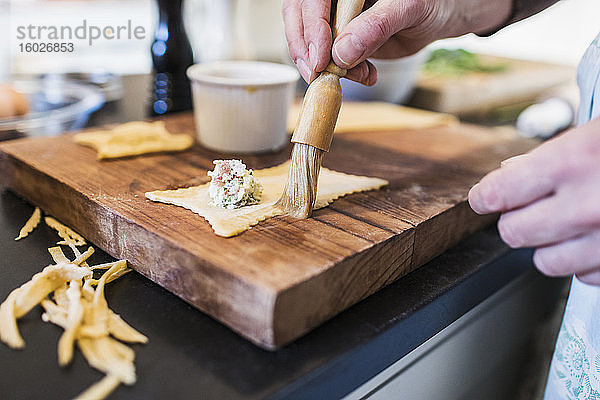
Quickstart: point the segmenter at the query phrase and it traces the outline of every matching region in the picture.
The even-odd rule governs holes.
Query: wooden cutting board
[[[0,144],[0,178],[3,184],[71,227],[114,257],[127,259],[133,268],[263,348],[275,349],[291,341],[439,254],[465,236],[491,223],[494,218],[476,216],[465,202],[468,189],[488,171],[496,168],[504,158],[527,151],[534,146],[533,142],[516,138],[512,133],[469,125],[416,130],[339,134],[324,162],[325,167],[343,172],[384,178],[390,181],[390,186],[382,190],[350,195],[315,213],[308,220],[294,220],[287,217],[273,218],[234,238],[217,237],[201,217],[183,208],[152,202],[143,197],[146,191],[174,188],[208,182],[206,172],[217,158],[243,158],[250,168],[259,169],[284,162],[289,156],[290,147],[274,154],[242,156],[215,153],[198,146],[187,152],[98,162],[94,150],[74,144],[70,135],[51,138],[20,139]],[[191,113],[165,118],[170,132],[194,132]]]
[[[462,115],[480,114],[502,106],[526,102],[532,102],[545,91],[562,84],[575,83],[576,71],[575,67],[539,62],[513,59],[484,55],[479,55],[483,63],[489,65],[505,65],[506,69],[502,71],[489,73],[473,72],[458,76],[437,75],[424,72],[417,82],[409,105],[434,111]]]

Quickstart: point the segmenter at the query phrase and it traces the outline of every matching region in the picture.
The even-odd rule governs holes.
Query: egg
[[[27,97],[14,89],[11,85],[0,85],[0,118],[5,118],[23,115],[29,111],[29,105]]]

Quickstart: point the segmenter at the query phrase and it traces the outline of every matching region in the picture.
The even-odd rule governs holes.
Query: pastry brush
[[[276,206],[282,208],[285,214],[298,218],[305,218],[309,217],[315,204],[317,194],[318,178],[324,153],[329,150],[342,101],[342,91],[339,80],[346,75],[346,70],[339,67],[331,60],[326,69],[310,84],[304,97],[298,121],[291,140],[294,144],[291,157],[290,168],[284,191]],[[364,0],[338,0],[332,30],[334,40],[347,24],[360,13],[364,4]]]

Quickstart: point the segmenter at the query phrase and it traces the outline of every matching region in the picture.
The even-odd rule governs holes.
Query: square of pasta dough
[[[442,126],[450,126],[458,123],[458,119],[452,115],[423,110],[384,102],[367,102],[343,101],[335,128],[335,133],[383,131],[409,129],[421,129]],[[290,133],[294,132],[301,108],[301,103],[294,103],[288,112],[287,129]]]
[[[74,135],[73,139],[76,143],[90,147],[95,148],[99,160],[125,157],[141,155],[150,153],[183,151],[191,147],[193,143],[193,138],[186,134],[172,134],[167,130],[163,121],[150,122],[138,121],[134,121],[119,125],[108,130],[84,132]]]
[[[217,235],[227,237],[234,236],[248,229],[252,226],[268,218],[281,215],[282,211],[274,206],[282,193],[287,179],[290,161],[277,166],[260,170],[254,170],[254,176],[263,187],[263,193],[259,204],[233,209],[222,208],[210,205],[209,184],[174,190],[146,192],[145,196],[150,200],[180,206],[195,212],[206,219]],[[321,208],[326,206],[339,197],[352,193],[377,189],[388,184],[385,179],[351,175],[323,168],[320,172],[315,209]]]

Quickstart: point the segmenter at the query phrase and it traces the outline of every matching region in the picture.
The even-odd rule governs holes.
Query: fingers
[[[561,187],[576,181],[578,176],[591,176],[594,171],[598,171],[596,159],[600,153],[600,140],[596,134],[600,128],[600,120],[591,122],[568,132],[550,141],[544,143],[531,152],[525,155],[508,159],[503,162],[501,168],[491,172],[472,188],[469,194],[469,203],[474,211],[481,214],[510,210],[521,207],[549,195]],[[579,187],[588,187],[589,185],[579,185]]]
[[[286,37],[291,58],[297,66],[300,73],[305,81],[309,83],[316,78],[317,74],[325,68],[330,59],[330,52],[332,41],[332,36],[329,22],[330,16],[331,0],[284,0],[282,10]]]
[[[532,153],[523,157],[505,162],[502,168],[493,171],[484,177],[479,183],[472,187],[469,193],[469,204],[476,213],[483,214],[511,210],[528,204],[551,194],[556,187],[555,170],[556,159],[550,161],[544,154],[540,155]]]
[[[575,206],[576,202],[569,194],[559,193],[537,201],[525,207],[503,213],[498,222],[498,229],[503,241],[513,248],[526,247],[535,247],[544,246],[570,239],[580,235],[589,229],[586,219],[582,217],[579,209]]]
[[[365,60],[353,68],[348,71],[345,77],[346,78],[365,85],[367,86],[371,86],[375,84],[377,80],[377,71],[375,67],[372,63],[367,60]]]
[[[297,66],[300,73],[304,80],[308,82],[312,80],[311,72],[306,61],[309,59],[308,48],[304,40],[304,30],[302,18],[302,13],[300,4],[298,0],[284,0],[282,8],[282,13],[284,22],[286,38],[290,55],[293,61]]]
[[[556,244],[552,246],[540,248],[535,251],[533,259],[534,263],[539,270],[545,274],[551,276],[567,276],[575,273],[584,282],[596,284],[600,283],[600,274],[598,270],[600,267],[600,230],[595,230],[583,236]]]
[[[513,247],[538,247],[534,255],[534,263],[545,274],[555,276],[575,274],[584,283],[600,285],[600,208],[597,200],[600,193],[600,169],[597,162],[600,151],[600,140],[597,135],[600,128],[600,122],[593,121],[542,145],[527,155],[506,160],[500,169],[489,174],[470,190],[469,201],[475,211],[481,213],[503,211],[498,227],[503,240]]]
[[[509,165],[520,160],[522,161],[528,154],[518,154],[520,155],[513,156],[501,162],[501,167],[504,167]]]
[[[301,2],[301,7],[304,30],[304,39],[308,49],[309,57],[307,63],[312,75],[325,69],[331,57],[330,55],[332,43],[332,34],[330,26],[330,22],[331,0],[316,0],[308,1],[306,0]]]
[[[424,2],[413,1],[379,0],[371,7],[366,10],[348,24],[334,42],[332,52],[334,62],[340,67],[349,69],[359,64],[372,54],[388,40],[391,36],[400,31],[416,24],[424,18],[425,9]]]
[[[593,271],[580,274],[576,274],[577,279],[586,284],[596,286],[600,286],[600,270],[593,270]]]
[[[526,155],[505,160],[500,169],[491,172],[472,188],[469,194],[469,202],[474,211],[481,214],[515,209],[547,196],[558,190],[574,191],[592,190],[592,195],[596,196],[594,188],[598,187],[600,172],[597,162],[600,151],[600,140],[597,133],[600,129],[600,119],[572,130],[550,141],[546,142]],[[587,198],[581,195],[574,199],[576,203],[587,202]]]

